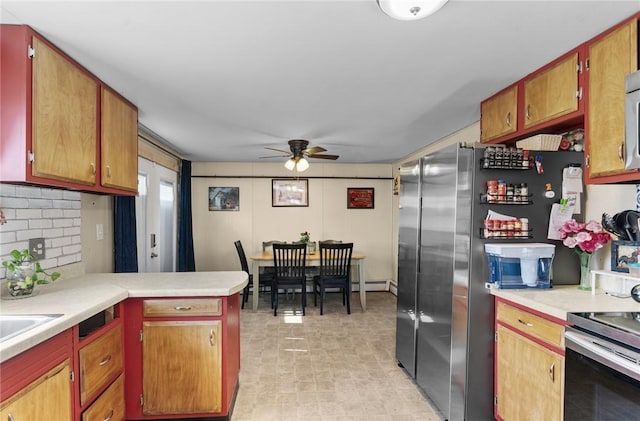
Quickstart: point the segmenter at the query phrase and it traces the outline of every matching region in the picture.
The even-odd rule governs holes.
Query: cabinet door
[[[517,100],[518,86],[513,86],[507,90],[481,103],[481,142],[486,142],[504,135],[515,132],[517,127]]]
[[[143,414],[150,415],[216,413],[221,411],[222,396],[221,321],[175,321],[143,322],[142,362],[143,372]]]
[[[496,378],[497,414],[505,421],[532,421],[543,420],[550,421],[562,419],[563,409],[564,358],[550,350],[519,335],[500,325],[497,327],[498,339],[496,357]]]
[[[70,375],[69,361],[67,360],[43,376],[0,405],[0,420],[33,420],[66,421],[72,419],[71,406]]]
[[[524,127],[528,128],[549,120],[565,115],[578,110],[578,100],[577,96],[578,88],[578,52],[524,82]]]
[[[137,191],[137,175],[138,171],[137,164],[137,110],[111,91],[103,87],[101,99],[101,184],[104,186]]]
[[[625,117],[624,118],[625,76],[637,69],[637,21],[633,20],[599,40],[589,45],[588,72],[589,94],[587,134],[589,161],[589,176],[594,177],[624,173],[624,167]]]
[[[75,182],[87,185],[95,185],[97,132],[97,103],[98,85],[94,80],[43,42],[33,37],[33,45],[35,52],[33,59],[32,94],[32,147],[34,156],[31,175]]]

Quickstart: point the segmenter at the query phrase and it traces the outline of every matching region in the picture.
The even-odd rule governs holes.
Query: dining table
[[[258,310],[259,296],[259,279],[260,267],[273,266],[274,262],[272,251],[269,250],[250,256],[252,263],[252,272],[255,276],[252,276],[253,299],[252,303],[254,312]],[[357,268],[357,273],[359,285],[359,296],[361,306],[363,313],[366,309],[365,268],[364,267],[365,255],[353,252],[352,257],[352,277]],[[311,267],[316,267],[320,266],[320,254],[318,250],[313,253],[307,253],[306,258],[306,266]]]

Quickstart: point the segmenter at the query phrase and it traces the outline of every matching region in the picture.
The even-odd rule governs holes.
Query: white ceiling
[[[287,140],[300,137],[328,149],[327,153],[340,155],[338,162],[392,162],[478,120],[480,101],[639,10],[640,1],[473,1],[451,0],[436,15],[412,22],[392,20],[379,9],[375,0],[241,1],[1,1],[0,22],[28,24],[139,107],[139,122],[161,136],[187,159],[194,161],[259,161],[259,157],[272,154],[263,147],[288,149]]]

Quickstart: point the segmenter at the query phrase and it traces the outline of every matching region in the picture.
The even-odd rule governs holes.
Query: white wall
[[[192,197],[195,257],[197,270],[239,270],[240,266],[233,242],[240,239],[248,256],[261,250],[261,242],[271,240],[298,241],[302,231],[310,231],[312,242],[330,238],[354,243],[354,250],[366,255],[366,277],[368,281],[384,281],[396,278],[393,264],[395,232],[392,221],[392,166],[388,164],[326,164],[313,161],[309,169],[300,175],[300,179],[309,177],[309,207],[272,207],[272,178],[291,177],[294,173],[285,170],[282,163],[192,163]],[[208,187],[223,187],[239,187],[240,211],[208,211]],[[373,187],[375,191],[374,209],[347,209],[347,187]]]

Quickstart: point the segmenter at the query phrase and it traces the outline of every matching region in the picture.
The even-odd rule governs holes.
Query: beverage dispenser
[[[505,289],[512,288],[551,288],[551,267],[556,245],[543,243],[515,243],[507,244],[487,243],[484,248],[488,259],[489,275],[488,287]]]

